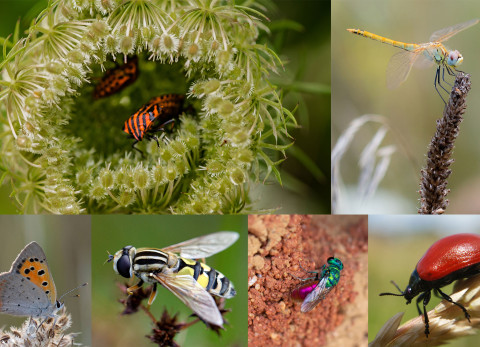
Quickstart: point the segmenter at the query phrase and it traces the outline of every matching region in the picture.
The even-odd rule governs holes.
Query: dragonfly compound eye
[[[450,51],[450,52],[448,56],[447,64],[454,67],[460,65],[463,61],[463,57],[458,50]]]

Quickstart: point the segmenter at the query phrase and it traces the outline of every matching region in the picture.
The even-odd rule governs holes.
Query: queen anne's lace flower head
[[[145,213],[229,213],[242,211],[249,202],[248,193],[249,182],[252,177],[259,178],[262,165],[279,179],[275,164],[266,153],[265,149],[282,151],[288,147],[268,142],[288,138],[286,119],[295,124],[292,113],[284,109],[273,84],[268,81],[269,74],[276,71],[280,61],[272,50],[256,42],[259,32],[267,30],[262,21],[267,19],[255,9],[223,1],[201,0],[191,1],[117,0],[64,0],[51,2],[29,29],[26,37],[5,42],[7,55],[0,65],[2,73],[0,96],[3,124],[0,140],[1,151],[0,166],[3,180],[11,184],[13,197],[22,213],[84,213],[134,212]],[[122,128],[126,120],[153,97],[170,93],[187,95],[184,111],[172,130],[156,133],[159,143],[145,139],[136,145],[141,151],[134,151]],[[93,90],[103,76],[113,68],[130,62],[138,57],[138,76],[125,88],[107,97],[93,98]]]

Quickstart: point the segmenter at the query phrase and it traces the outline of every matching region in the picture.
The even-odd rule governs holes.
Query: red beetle
[[[423,308],[425,320],[425,333],[428,338],[429,331],[429,322],[426,307],[430,300],[431,296],[431,289],[440,294],[442,298],[456,305],[462,309],[466,318],[470,321],[470,316],[465,307],[458,303],[453,301],[452,298],[440,290],[440,288],[449,284],[456,280],[473,276],[480,273],[480,235],[476,234],[472,234],[462,233],[448,236],[439,240],[432,245],[418,262],[416,267],[411,275],[409,283],[405,291],[401,290],[396,283],[392,281],[401,294],[387,293],[381,293],[380,296],[388,295],[399,296],[403,296],[409,304],[413,298],[419,295],[416,301],[418,311],[421,316],[422,313],[418,304],[423,300]]]

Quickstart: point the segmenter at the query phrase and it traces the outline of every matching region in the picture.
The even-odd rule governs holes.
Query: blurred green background
[[[401,49],[346,32],[347,28],[361,29],[396,40],[411,43],[426,43],[434,31],[479,17],[480,12],[480,2],[464,0],[455,1],[439,0],[432,1],[394,0],[389,1],[377,0],[337,0],[332,2],[332,147],[351,121],[365,114],[378,114],[387,118],[392,129],[384,140],[383,145],[395,144],[397,148],[384,179],[375,197],[369,202],[375,206],[371,209],[355,210],[343,210],[344,213],[417,213],[420,168],[424,166],[427,147],[435,131],[436,120],[442,116],[444,105],[434,88],[435,68],[419,69],[413,68],[407,80],[395,90],[389,90],[386,86],[386,68],[390,57]],[[478,24],[449,39],[445,44],[447,48],[459,50],[465,57],[460,69],[472,75],[472,89],[467,98],[467,108],[453,155],[455,162],[452,167],[453,172],[448,180],[451,192],[448,196],[450,203],[447,213],[478,213],[480,209],[480,181],[478,173],[480,166],[480,150],[478,132],[480,120],[474,111],[480,105],[480,92],[476,76],[480,76],[480,47],[477,43],[480,36],[480,25]],[[344,181],[351,187],[355,185],[359,175],[358,162],[360,153],[373,136],[374,126],[367,126],[360,133],[342,162]],[[350,203],[357,197],[349,195]],[[453,77],[446,80],[453,84]]]
[[[2,250],[0,254],[0,272],[8,272],[17,256],[28,243],[35,241],[41,246],[46,256],[49,267],[56,286],[57,299],[68,291],[88,281],[87,287],[82,287],[61,299],[72,317],[72,327],[68,329],[66,333],[80,333],[75,341],[84,345],[91,345],[91,285],[90,216],[10,216],[0,215],[0,237],[2,241]],[[20,326],[29,317],[15,317],[0,313],[0,327]],[[80,297],[74,297],[77,293]]]
[[[393,216],[369,216],[369,257],[368,276],[369,290],[368,297],[369,307],[368,314],[369,334],[368,338],[371,342],[382,326],[392,317],[399,312],[405,312],[401,325],[419,315],[416,306],[416,296],[408,306],[404,297],[386,296],[380,297],[379,294],[383,292],[398,293],[397,289],[389,281],[394,280],[403,291],[407,287],[410,276],[422,256],[433,243],[445,236],[457,233],[480,233],[480,216],[444,216],[410,215]],[[468,336],[453,341],[447,346],[478,346],[480,342],[480,335]],[[432,310],[441,300],[432,294],[432,298],[427,306],[428,311]],[[453,284],[441,288],[447,295],[452,293]]]
[[[295,146],[287,150],[286,155],[288,159],[280,165],[279,169],[281,173],[283,185],[255,183],[251,183],[253,208],[257,210],[276,208],[276,213],[330,213],[330,39],[330,1],[326,0],[316,1],[298,0],[267,2],[269,22],[265,22],[271,31],[271,35],[263,35],[260,39],[261,43],[268,42],[285,62],[285,70],[279,69],[279,75],[271,75],[272,80],[284,89],[284,106],[291,111],[298,105],[296,115],[300,128],[291,130],[291,134],[295,141]],[[5,37],[13,32],[17,19],[22,17],[21,27],[24,31],[38,12],[45,7],[47,1],[41,0],[1,0],[0,5],[0,36]],[[17,211],[9,196],[11,190],[7,180],[0,188],[0,212],[5,213],[16,213]],[[273,160],[279,160],[284,158],[280,155]],[[269,176],[274,181],[274,175]]]
[[[283,187],[277,184],[263,185],[254,185],[253,197],[259,200],[254,206],[258,208],[279,208],[275,213],[330,213],[330,102],[331,98],[330,85],[331,70],[330,57],[331,53],[330,28],[330,19],[331,5],[329,0],[312,1],[306,0],[274,1],[275,6],[267,14],[270,20],[267,24],[272,33],[268,38],[276,51],[285,62],[285,71],[279,70],[280,74],[271,76],[273,81],[284,88],[284,106],[291,111],[298,104],[296,116],[300,128],[289,132],[295,140],[295,145],[286,151],[287,160],[280,165]]]
[[[219,231],[237,231],[241,238],[233,245],[227,249],[206,259],[206,263],[226,275],[233,283],[238,295],[226,301],[226,307],[233,310],[225,316],[229,323],[219,337],[213,332],[207,329],[203,323],[197,323],[177,335],[176,342],[183,346],[210,346],[214,345],[231,346],[247,346],[247,294],[246,290],[247,276],[247,216],[177,216],[92,216],[92,247],[93,279],[92,324],[93,328],[92,341],[95,346],[150,346],[151,342],[144,336],[151,334],[152,323],[149,317],[142,311],[132,315],[120,316],[124,306],[117,300],[124,297],[117,285],[119,283],[126,283],[127,280],[114,272],[112,263],[104,263],[108,256],[107,251],[112,254],[126,246],[162,248],[203,235]],[[194,318],[188,318],[192,311],[166,289],[160,286],[155,301],[151,307],[151,311],[158,320],[165,307],[171,315],[179,312],[178,321],[192,321]],[[136,284],[139,279],[131,280],[130,285]]]

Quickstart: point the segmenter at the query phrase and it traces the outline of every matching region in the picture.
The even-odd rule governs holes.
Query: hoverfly
[[[225,298],[231,298],[237,294],[232,283],[223,274],[208,266],[193,259],[208,257],[229,247],[238,239],[239,233],[223,231],[199,237],[160,249],[152,248],[136,248],[132,246],[127,246],[117,252],[113,255],[109,255],[108,262],[113,261],[114,271],[126,278],[131,278],[135,276],[141,280],[137,284],[127,289],[130,294],[141,287],[144,282],[154,285],[148,303],[149,307],[155,299],[157,284],[160,284],[169,290],[206,322],[218,326],[223,327],[223,319],[211,294]]]
[[[328,293],[337,285],[340,279],[340,273],[343,268],[343,263],[337,258],[331,257],[327,259],[327,264],[324,264],[320,272],[314,271],[308,271],[308,273],[316,273],[315,277],[303,279],[298,278],[303,281],[311,281],[308,283],[300,286],[292,291],[291,296],[294,300],[303,301],[301,308],[301,312],[308,312],[315,308],[318,303],[325,298]]]

